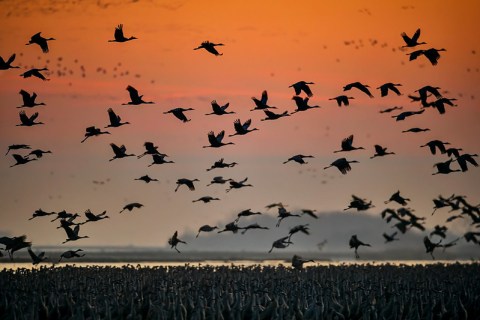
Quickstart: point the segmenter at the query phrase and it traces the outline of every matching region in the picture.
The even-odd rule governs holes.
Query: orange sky
[[[420,145],[432,139],[446,140],[470,153],[478,153],[480,148],[475,128],[479,120],[480,48],[472,33],[479,28],[480,3],[472,1],[460,7],[453,1],[426,1],[410,4],[403,1],[358,1],[338,2],[304,1],[300,4],[289,1],[141,1],[125,4],[121,1],[23,1],[3,1],[0,38],[1,56],[6,59],[13,53],[18,54],[14,65],[43,67],[49,65],[51,82],[19,78],[19,70],[0,71],[1,86],[0,151],[15,143],[27,143],[37,148],[52,149],[53,155],[21,167],[9,168],[14,162],[10,155],[0,160],[1,192],[5,200],[0,203],[0,216],[4,218],[0,231],[16,234],[26,233],[38,244],[59,244],[64,238],[63,232],[51,232],[50,223],[43,221],[33,224],[27,219],[35,209],[82,211],[108,211],[115,219],[115,232],[104,235],[102,225],[88,226],[92,237],[83,244],[162,245],[174,230],[198,229],[199,225],[229,222],[234,213],[247,208],[261,210],[269,202],[282,201],[296,208],[309,207],[320,211],[342,209],[354,193],[373,200],[380,211],[387,197],[399,188],[413,199],[417,212],[430,212],[432,198],[440,194],[466,194],[476,204],[480,198],[480,169],[446,176],[431,176],[433,164],[444,159],[427,153]],[[398,123],[378,110],[398,104],[409,110],[419,109],[405,97],[426,84],[442,87],[445,96],[458,99],[459,108],[448,108],[444,116],[429,108],[422,116]],[[281,110],[294,111],[293,92],[288,86],[299,80],[314,81],[311,103],[323,107],[273,122],[259,122],[264,113],[248,111],[254,106],[250,98],[268,89],[270,101]],[[386,82],[401,82],[404,96],[381,98],[377,89],[373,100],[353,90],[354,99],[348,108],[339,108],[329,98],[342,94],[342,86],[358,80],[375,88]],[[141,153],[143,141],[154,141],[177,164],[146,168],[151,159],[124,159],[108,162],[112,155],[109,143],[126,144],[128,152]],[[421,40],[429,43],[424,47],[447,48],[435,68],[422,57],[410,62],[406,53],[397,49],[404,44],[399,34],[404,31],[411,35],[419,26],[422,30]],[[261,129],[244,137],[227,138],[237,144],[216,150],[205,149],[208,130],[233,132],[233,121],[239,117],[242,121],[252,117],[252,126]],[[19,89],[36,92],[47,105],[26,112],[38,111],[45,125],[31,128],[16,127],[21,99]],[[346,177],[334,169],[322,170],[334,159],[341,140],[351,134],[355,134],[355,144],[367,148],[345,156],[361,161]],[[106,126],[109,106],[132,125],[112,130],[113,136],[90,139],[84,144],[79,143],[88,125]],[[247,176],[255,187],[226,194],[221,187],[204,187],[215,174],[240,179]],[[146,208],[134,218],[139,230],[126,238],[123,234],[131,229],[132,217],[117,217],[116,212],[129,201],[145,202]],[[157,104],[134,107],[120,106],[129,100],[126,85],[131,85]],[[24,46],[32,34],[39,31],[58,40],[50,42],[50,53],[44,55],[37,46]],[[173,193],[176,178],[200,178],[198,190]],[[225,43],[219,50],[225,55],[216,57],[205,52],[191,50],[205,40]],[[238,114],[219,117],[205,116],[214,98]],[[208,173],[204,170],[221,157],[241,164],[231,170]],[[163,112],[174,107],[192,107],[191,122],[184,123]],[[115,25],[123,23],[126,36],[134,35],[140,39],[126,43],[110,43]],[[283,160],[298,153],[315,155],[308,166],[282,165]],[[382,144],[398,154],[394,157],[370,160],[374,144]],[[202,206],[190,201],[204,195],[221,196],[222,202]],[[143,185],[131,180],[147,173],[162,180],[158,185]],[[414,126],[431,128],[431,132],[415,135],[400,132]],[[111,180],[101,187],[91,181]]]

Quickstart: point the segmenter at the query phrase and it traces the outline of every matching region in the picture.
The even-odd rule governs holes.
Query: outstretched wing
[[[130,97],[132,101],[132,102],[137,100],[140,99],[139,94],[138,96],[138,91],[133,87],[129,85],[127,88],[127,89],[129,92]]]
[[[348,149],[352,146],[353,142],[353,141],[354,136],[352,135],[350,135],[350,136],[342,140],[342,141],[341,145],[342,149]]]
[[[223,129],[216,137],[217,142],[221,142],[223,140],[225,133],[225,132]]]
[[[15,60],[16,56],[16,54],[12,54],[8,60],[7,60],[6,64],[9,65]]]
[[[251,124],[251,119],[248,119],[242,126],[244,130],[247,130]]]
[[[119,122],[120,119],[113,110],[114,109],[110,108],[108,110],[109,119],[111,124],[113,124]]]
[[[265,89],[262,93],[261,99],[261,103],[265,105],[267,104],[268,99],[268,95],[266,90]]]
[[[119,24],[115,29],[114,35],[115,39],[115,40],[120,41],[124,39],[125,38],[123,32],[123,24]]]

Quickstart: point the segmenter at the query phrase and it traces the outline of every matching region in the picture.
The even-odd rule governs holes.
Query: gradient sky
[[[0,234],[18,235],[25,234],[37,245],[58,245],[65,239],[65,234],[43,217],[28,221],[35,209],[83,213],[87,208],[96,213],[107,210],[110,220],[85,225],[80,232],[91,236],[74,245],[112,245],[163,246],[176,229],[181,234],[206,224],[222,226],[244,208],[262,212],[268,203],[282,201],[292,210],[303,208],[317,209],[320,213],[341,210],[347,206],[352,194],[372,200],[376,207],[361,215],[377,215],[386,207],[383,203],[397,190],[410,199],[416,215],[428,217],[427,227],[446,221],[447,213],[443,211],[430,218],[433,198],[439,195],[464,194],[471,203],[480,203],[480,171],[477,167],[467,172],[432,177],[434,163],[447,160],[445,155],[433,155],[419,146],[433,139],[441,139],[469,153],[480,153],[478,126],[479,119],[480,47],[472,31],[480,29],[478,1],[426,1],[409,3],[404,1],[321,1],[153,1],[118,1],[0,1],[0,55],[6,60],[13,52],[18,55],[13,65],[49,67],[51,81],[20,78],[21,69],[0,71],[0,151],[12,144],[25,143],[54,153],[27,165],[8,168],[15,162],[11,156],[0,157],[0,219]],[[421,115],[399,122],[377,111],[397,105],[413,111],[420,108],[406,97],[424,85],[440,86],[445,97],[457,98],[458,108],[448,108],[443,116],[430,107]],[[295,109],[291,84],[300,80],[313,81],[311,103],[322,107],[272,122],[261,122],[263,111],[250,111],[254,106],[250,96],[259,97],[264,89],[268,90],[269,102],[281,111]],[[330,98],[343,94],[342,87],[356,80],[375,88],[386,82],[402,83],[403,95],[382,98],[374,88],[374,100],[355,90],[347,94],[355,97],[350,106],[339,108]],[[413,34],[417,28],[422,28],[421,41],[427,42],[426,48],[447,48],[435,67],[422,57],[409,62],[400,33]],[[151,157],[109,160],[113,155],[108,143],[125,144],[129,153],[141,154],[144,141],[152,141],[176,163],[149,167]],[[218,149],[204,148],[209,130],[233,132],[233,121],[252,119],[252,126],[260,129],[245,136],[226,138],[236,144]],[[21,102],[20,90],[35,91],[46,105],[26,110],[28,114],[38,110],[43,126],[17,127]],[[110,106],[131,125],[109,130],[113,135],[91,138],[81,145],[86,126],[103,127],[108,124],[107,110]],[[247,177],[254,187],[225,192],[226,186],[206,186],[217,174],[238,180]],[[337,169],[322,169],[340,156],[360,161],[345,177]],[[44,37],[54,37],[48,54],[43,54],[38,46],[25,46],[31,36],[40,31]],[[132,85],[154,105],[121,106],[129,100],[126,85]],[[235,115],[205,116],[214,98],[221,104],[228,102]],[[351,134],[355,134],[355,144],[366,149],[343,154],[333,154],[339,149],[341,140]],[[205,40],[225,43],[219,50],[224,55],[216,57],[202,50],[191,50]],[[195,108],[186,115],[193,120],[185,124],[163,112],[175,107]],[[122,22],[126,37],[133,35],[139,39],[125,43],[112,43],[114,27]],[[197,190],[192,192],[183,187],[174,193],[177,178],[198,178]],[[234,168],[205,171],[220,157],[240,163]],[[297,153],[314,155],[307,165],[281,163]],[[387,147],[397,155],[372,159],[375,143]],[[142,202],[146,207],[120,216],[120,209],[129,202]],[[204,204],[191,201],[206,195],[220,197],[221,201]],[[415,134],[401,132],[415,126],[431,128],[431,132]],[[132,180],[146,174],[161,181],[148,184]],[[459,233],[466,231],[466,224],[457,221],[448,227]],[[269,246],[272,238],[252,231]],[[208,249],[191,242],[190,249]],[[284,230],[298,222],[293,220],[283,226]]]

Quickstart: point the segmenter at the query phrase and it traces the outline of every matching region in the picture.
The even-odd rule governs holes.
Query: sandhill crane
[[[53,215],[53,214],[57,214],[54,212],[46,212],[41,209],[37,209],[32,215],[32,217],[27,220],[31,220],[37,217]]]
[[[177,245],[180,243],[186,244],[188,243],[178,238],[178,233],[176,230],[172,237],[168,239],[168,244],[173,248],[179,253],[181,252],[177,249]]]
[[[237,135],[244,135],[250,132],[258,130],[258,128],[249,129],[249,128],[251,124],[251,119],[246,120],[243,124],[241,123],[240,119],[237,119],[234,121],[234,125],[235,133],[228,136],[231,137]]]
[[[175,117],[183,122],[188,122],[192,120],[190,119],[189,119],[185,116],[184,112],[194,110],[196,109],[190,108],[175,108],[165,112],[163,113],[166,114],[170,113],[174,115]]]
[[[103,213],[96,214],[92,213],[90,209],[87,209],[84,214],[87,219],[87,220],[81,223],[82,224],[84,224],[90,222],[94,222],[109,218],[110,217],[106,215],[106,211],[101,212]]]
[[[389,113],[396,110],[401,110],[404,108],[400,106],[395,106],[393,107],[387,108],[380,111],[378,112],[381,113]]]
[[[434,228],[434,230],[430,232],[430,237],[433,237],[431,236],[436,235],[444,239],[446,238],[446,231],[449,229],[445,226],[435,225]]]
[[[81,215],[77,214],[76,212],[74,215],[66,219],[64,218],[63,217],[60,221],[60,226],[57,227],[57,229],[59,229],[63,227],[70,227],[75,225],[81,225],[81,223],[76,223],[74,220]]]
[[[386,204],[391,203],[389,202],[394,201],[403,206],[405,206],[407,205],[407,201],[412,201],[408,198],[405,198],[400,195],[400,191],[398,189],[398,191],[391,195],[391,196],[388,201],[383,202]]]
[[[310,235],[308,224],[304,224],[302,225],[297,225],[291,228],[290,227],[288,240],[290,241],[293,234],[300,232],[306,235]]]
[[[224,158],[220,158],[222,159],[215,161],[213,165],[208,169],[206,169],[206,171],[210,171],[216,168],[222,168],[233,167],[239,163],[234,162],[230,163],[228,163],[224,162]]]
[[[163,156],[163,157],[167,157],[168,155],[160,153],[158,150],[158,146],[155,146],[154,143],[150,142],[145,142],[144,145],[146,151],[142,154],[137,157],[138,159],[141,158],[146,155],[153,155],[157,154]]]
[[[225,179],[221,176],[217,176],[212,179],[212,181],[208,184],[206,185],[209,186],[213,184],[225,184],[227,182],[233,180],[231,179]]]
[[[220,200],[219,198],[215,198],[210,196],[203,196],[196,200],[191,201],[193,202],[197,202],[201,201],[205,203],[208,203],[214,200]]]
[[[305,214],[315,219],[318,219],[318,216],[315,214],[316,210],[306,209],[302,209],[301,211],[301,215],[305,215]]]
[[[430,62],[433,66],[436,66],[440,57],[439,51],[445,51],[447,50],[443,48],[441,49],[429,48],[431,49],[423,50],[417,50],[407,54],[408,55],[410,56],[409,60],[411,61],[417,59],[420,55],[424,55]]]
[[[130,203],[124,206],[122,210],[118,213],[122,213],[125,210],[127,210],[131,212],[134,208],[140,208],[144,206],[144,205],[140,203],[134,202],[135,203]]]
[[[432,102],[430,105],[436,109],[441,114],[445,114],[446,110],[445,109],[445,105],[450,105],[448,106],[456,107],[457,105],[452,102],[458,100],[454,98],[448,98],[442,97]]]
[[[85,142],[89,137],[97,136],[103,134],[111,134],[107,131],[101,131],[101,129],[95,127],[95,126],[91,126],[86,128],[85,138],[81,141],[81,143]]]
[[[81,249],[77,249],[75,250],[69,250],[62,253],[58,262],[61,262],[63,258],[68,259],[70,259],[76,257],[82,257],[86,255],[84,254],[79,254],[79,252],[83,252],[83,250]]]
[[[306,263],[310,262],[314,262],[314,260],[308,260],[304,259],[301,257],[297,255],[293,255],[291,263],[293,268],[297,270],[302,270],[303,268],[303,264]]]
[[[372,159],[376,157],[379,157],[389,155],[393,155],[396,153],[394,152],[387,152],[388,147],[383,147],[380,145],[376,145],[374,146],[375,150],[375,154],[371,157],[369,158]]]
[[[402,133],[417,133],[431,131],[429,128],[422,128],[415,127],[405,130],[403,130]]]
[[[15,60],[16,56],[15,54],[12,54],[7,61],[4,61],[3,57],[0,56],[0,70],[6,70],[12,68],[21,68],[18,66],[11,66],[11,63]]]
[[[399,215],[395,210],[389,208],[385,208],[381,213],[382,220],[386,218],[387,223],[388,223],[393,219],[399,220],[400,221],[401,219]],[[387,216],[388,213],[388,218]]]
[[[276,226],[277,227],[279,227],[283,219],[290,217],[300,217],[300,215],[298,214],[293,214],[289,212],[283,207],[278,207],[278,217],[277,215],[278,220]]]
[[[37,149],[30,151],[31,152],[27,155],[33,155],[37,157],[38,158],[42,158],[44,154],[51,153],[49,154],[53,153],[49,150],[45,151],[40,149]]]
[[[216,100],[213,100],[212,102],[211,100],[211,104],[213,112],[205,114],[206,115],[220,115],[231,114],[235,114],[235,112],[233,111],[226,111],[226,110],[229,106],[229,105],[228,101],[225,105],[221,106],[218,104]]]
[[[304,91],[307,96],[309,97],[313,96],[313,92],[312,94],[310,87],[309,88],[308,84],[314,84],[313,82],[299,81],[289,86],[289,87],[293,87],[294,90],[296,95],[300,95],[301,91]]]
[[[76,225],[72,230],[69,226],[63,225],[62,226],[62,227],[65,231],[67,235],[67,238],[62,244],[66,243],[70,241],[75,241],[84,238],[89,238],[89,236],[80,236],[78,235],[80,230],[80,225]]]
[[[458,172],[462,171],[460,169],[456,169],[452,170],[450,167],[450,164],[455,160],[449,159],[449,160],[445,162],[441,162],[434,164],[434,167],[438,168],[436,173],[432,173],[432,175],[443,174],[448,174],[454,172]]]
[[[460,151],[464,151],[463,150],[462,148],[456,148],[452,147],[447,149],[446,150],[447,156],[450,157],[453,155],[456,159],[457,158],[460,156]]]
[[[135,179],[133,180],[137,180],[144,181],[145,183],[149,183],[153,181],[159,182],[158,181],[160,180],[152,178],[147,175],[145,175]]]
[[[198,179],[194,179],[192,180],[185,178],[181,178],[176,181],[177,186],[174,192],[178,192],[177,191],[181,185],[186,185],[189,189],[190,191],[194,191],[195,189],[194,183],[195,181],[199,181]]]
[[[30,145],[22,144],[14,144],[9,146],[7,151],[5,155],[8,155],[9,151],[12,150],[29,149],[31,149]]]
[[[261,226],[257,223],[253,223],[241,228],[244,229],[241,233],[242,233],[242,235],[246,233],[248,230],[253,229],[270,230],[268,229],[270,228]]]
[[[365,243],[364,243],[358,239],[357,235],[352,235],[349,241],[350,248],[355,248],[355,258],[359,258],[358,252],[357,251],[360,246],[366,246],[370,247],[372,245]]]
[[[231,142],[226,143],[222,142],[223,138],[224,138],[225,132],[223,129],[218,135],[215,135],[213,131],[210,131],[208,134],[208,138],[210,145],[208,146],[203,146],[203,148],[209,148],[207,147],[218,148],[227,145],[232,145],[235,143]]]
[[[330,100],[336,100],[338,106],[341,107],[343,103],[344,106],[349,106],[350,102],[349,101],[350,99],[354,99],[354,97],[350,97],[345,95],[341,95],[331,98],[328,99]]]
[[[32,95],[31,95],[26,91],[22,89],[22,90],[18,93],[22,95],[23,105],[17,108],[27,107],[30,108],[41,105],[45,105],[46,104],[42,102],[40,103],[36,103],[35,101],[37,97],[37,95],[34,91]]]
[[[400,240],[400,239],[394,237],[397,235],[397,232],[393,232],[393,233],[389,235],[390,234],[383,233],[383,237],[385,238],[385,243],[387,243]]]
[[[121,122],[121,117],[116,114],[111,107],[110,109],[109,107],[108,112],[110,124],[105,127],[105,128],[114,127],[119,127],[123,125],[130,124],[129,122]]]
[[[412,100],[413,101],[420,101],[423,107],[430,107],[430,103],[426,100],[432,95],[434,95],[436,99],[438,99],[442,98],[442,95],[439,90],[441,88],[428,85],[422,87],[414,91],[419,93],[419,97],[417,97],[410,95],[409,96]]]
[[[238,222],[241,217],[246,217],[254,215],[260,215],[263,213],[259,212],[252,212],[251,209],[245,209],[247,210],[243,210],[237,214],[237,218],[236,218],[235,222]]]
[[[149,104],[154,104],[154,102],[152,101],[144,101],[143,99],[143,95],[139,95],[137,89],[136,89],[130,85],[128,85],[126,89],[129,93],[131,101],[121,104],[123,105],[130,105]]]
[[[199,236],[201,232],[211,232],[219,228],[216,226],[204,225],[200,227],[196,236],[197,239],[198,237]]]
[[[337,168],[342,174],[347,174],[351,169],[350,163],[359,163],[359,162],[355,160],[349,161],[345,158],[339,158],[326,167],[324,167],[324,170],[329,168],[333,166]]]
[[[265,89],[262,93],[261,98],[260,100],[255,97],[251,97],[255,104],[256,105],[254,109],[250,110],[252,111],[257,110],[263,110],[271,108],[276,109],[276,107],[267,105],[268,99],[268,94],[266,90]]]
[[[388,95],[389,90],[393,92],[399,96],[401,95],[400,91],[398,90],[397,86],[401,86],[403,85],[398,83],[394,83],[388,82],[390,83],[386,83],[376,88],[379,89],[381,93],[381,97],[384,97]]]
[[[400,34],[407,45],[402,46],[402,48],[407,47],[414,47],[418,45],[425,44],[427,43],[423,42],[418,42],[418,40],[420,36],[421,31],[419,27],[411,38],[404,32]]]
[[[353,145],[353,141],[354,137],[355,136],[351,135],[350,136],[342,140],[341,145],[341,150],[337,150],[333,152],[335,153],[347,151],[350,151],[364,149],[363,147],[354,147]]]
[[[260,120],[263,121],[272,120],[276,120],[282,117],[289,116],[291,115],[286,111],[280,114],[275,113],[271,111],[264,109],[266,110],[263,110],[266,116],[266,118]]]
[[[137,39],[136,37],[132,36],[128,38],[125,37],[123,31],[123,24],[119,24],[115,29],[114,34],[114,40],[108,40],[108,42],[124,42]]]
[[[44,124],[43,122],[35,122],[39,114],[40,113],[36,112],[30,116],[26,116],[28,115],[23,110],[19,112],[19,115],[21,123],[16,126],[30,126]]]
[[[48,69],[47,68],[43,68],[37,69],[39,68],[33,68],[19,75],[25,78],[28,78],[33,76],[38,78],[44,81],[48,81],[51,79],[47,79],[41,72],[42,71],[48,71]]]
[[[45,255],[45,252],[40,252],[38,255],[32,251],[31,247],[29,247],[28,250],[28,252],[32,260],[32,264],[35,265],[36,265],[48,259]]]
[[[40,46],[40,47],[44,53],[48,53],[49,51],[48,45],[47,41],[56,40],[55,38],[45,38],[41,36],[41,32],[37,32],[39,33],[34,34],[26,45],[36,44]]]
[[[297,109],[290,113],[293,114],[294,114],[298,112],[304,111],[315,108],[319,108],[321,107],[317,105],[313,106],[309,106],[308,103],[309,99],[308,97],[304,98],[297,96],[295,96],[291,99],[295,101],[297,108]]]
[[[234,221],[225,225],[224,229],[217,232],[218,233],[229,232],[233,232],[231,233],[235,234],[239,231],[237,230],[243,229],[242,227],[238,227],[237,223]]]
[[[165,156],[167,155],[159,154],[153,154],[152,157],[153,161],[148,167],[152,166],[156,164],[174,163],[174,161],[166,160],[165,161]]]
[[[442,155],[446,153],[446,151],[445,145],[450,145],[450,143],[441,141],[442,140],[432,140],[421,146],[419,147],[429,147],[431,153],[434,155],[436,154],[436,150],[440,151]]]
[[[125,145],[117,146],[116,144],[112,143],[110,143],[110,145],[115,155],[108,161],[113,161],[113,160],[127,157],[132,156],[136,156],[133,154],[127,154]]]
[[[193,49],[193,50],[204,49],[210,53],[211,53],[216,56],[220,56],[224,54],[223,53],[219,53],[215,48],[215,46],[224,46],[224,44],[222,43],[214,43],[207,41],[205,41],[201,43],[201,45]]]
[[[372,205],[372,201],[368,202],[367,201],[367,200],[354,195],[352,195],[352,199],[350,202],[348,207],[344,209],[344,211],[346,210],[353,209],[357,209],[357,211],[365,211],[375,206]]]
[[[474,157],[478,157],[478,154],[462,154],[458,156],[454,161],[457,161],[463,173],[464,172],[468,170],[468,163],[476,167],[478,167],[479,166]]]
[[[32,243],[27,241],[26,240],[27,236],[25,235],[21,235],[23,236],[13,237],[0,237],[0,244],[6,245],[5,246],[4,250],[8,252],[10,259],[13,260],[14,251],[15,252],[24,248],[30,247]]]
[[[396,119],[396,121],[402,121],[406,119],[406,118],[411,116],[416,115],[422,114],[425,110],[426,109],[421,109],[423,110],[415,111],[405,111],[397,115],[391,117]]]
[[[16,160],[16,164],[9,166],[12,167],[19,165],[25,164],[31,161],[38,160],[35,158],[30,159],[28,156],[24,156],[17,154],[12,154],[13,158]]]
[[[53,222],[59,219],[68,219],[72,218],[72,220],[79,216],[77,213],[70,213],[65,211],[67,210],[63,210],[57,213],[57,217],[54,219],[50,221]]]
[[[248,180],[247,176],[246,178],[238,182],[232,179],[229,181],[230,187],[225,191],[227,192],[231,191],[233,189],[239,189],[245,187],[253,187],[253,185],[244,183]]]
[[[355,88],[363,92],[369,96],[371,98],[373,98],[373,96],[369,90],[368,91],[369,86],[367,85],[365,85],[359,82],[352,82],[354,83],[350,83],[344,86],[343,89],[345,91],[352,90],[350,89]]]
[[[285,205],[281,202],[277,202],[279,203],[272,203],[266,206],[265,208],[268,210],[272,208],[278,207],[278,208],[282,207],[286,207],[288,205]]]
[[[294,161],[300,164],[307,164],[309,163],[304,160],[306,158],[314,158],[314,156],[310,155],[306,155],[298,154],[291,157],[287,160],[282,163],[285,164],[291,161]]]
[[[440,243],[442,242],[440,241],[437,243],[432,243],[428,237],[429,236],[425,236],[423,240],[426,249],[426,253],[430,253],[431,257],[435,260],[435,257],[433,256],[433,252],[437,247],[441,247]]]
[[[273,242],[271,249],[267,252],[270,253],[271,253],[274,248],[282,249],[287,247],[291,244],[293,244],[294,243],[288,240],[289,237],[287,236],[285,237],[281,238]]]

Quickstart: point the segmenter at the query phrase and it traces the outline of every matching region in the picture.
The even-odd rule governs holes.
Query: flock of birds
[[[266,116],[260,121],[275,121],[282,118],[321,107],[310,103],[313,82],[299,81],[290,85],[295,94],[292,98],[297,108],[293,111],[274,112],[278,108],[270,105],[267,90],[263,91],[260,98],[252,97],[254,105],[252,111],[262,110]],[[391,116],[397,121],[402,121],[409,117],[422,115],[428,109],[435,109],[441,114],[446,113],[446,106],[455,107],[455,98],[448,98],[442,95],[439,87],[423,86],[407,97],[420,104],[420,110],[400,111],[404,108],[397,106],[382,110],[381,113],[389,114],[397,110],[401,113]],[[397,232],[405,233],[414,228],[425,232],[424,222],[425,218],[417,216],[407,206],[410,199],[402,197],[399,190],[384,203],[395,202],[401,206],[398,210],[389,208],[382,211],[381,216],[388,222],[395,221],[396,232],[382,234],[387,243],[398,240]],[[437,170],[433,175],[467,171],[473,166],[478,167],[476,160],[477,154],[464,153],[462,148],[450,147],[448,142],[433,139],[420,147],[428,147],[432,154],[440,153],[448,156],[448,160],[434,164]],[[52,222],[58,220],[67,237],[63,244],[89,237],[80,233],[81,226],[107,219],[106,211],[96,214],[89,210],[85,211],[85,220],[78,223],[79,214],[64,211],[48,213],[38,208],[30,219],[47,216],[55,216]],[[459,219],[470,218],[475,227],[480,227],[480,205],[474,205],[467,202],[464,196],[453,195],[446,198],[441,196],[434,200],[435,210],[444,207],[450,207],[455,214],[447,219],[446,223]],[[109,161],[130,157],[152,156],[152,162],[149,166],[175,163],[164,153],[160,152],[153,142],[146,141],[144,145],[145,151],[139,155],[128,153],[126,146],[109,143],[114,154]],[[218,229],[218,233],[229,232],[236,233],[241,229],[243,234],[251,229],[267,230],[270,228],[254,223],[244,226],[238,226],[240,218],[263,214],[246,209],[238,213],[235,220],[225,225],[223,229],[207,224],[199,227],[197,237],[203,232],[212,232]],[[33,263],[37,264],[47,259],[44,252],[38,254],[32,251],[31,242],[27,241],[26,236],[0,237],[0,242],[13,260],[14,252],[27,247]],[[8,147],[7,154],[27,149],[28,154],[12,153],[15,162],[11,167],[22,165],[43,158],[50,150],[33,149],[29,144],[13,144]],[[102,129],[96,126],[90,126],[86,128],[82,144],[91,138],[112,134],[108,130],[130,124],[121,117],[110,107],[108,113],[109,124]],[[447,248],[455,245],[460,238],[443,244],[448,227],[437,225],[433,231],[423,239],[426,251],[432,255],[435,248]],[[289,212],[281,202],[267,205],[266,209],[276,208],[278,212],[277,228],[285,218],[306,216],[317,219],[316,210],[304,209],[298,213]],[[292,237],[296,233],[310,234],[308,224],[300,224],[291,228],[287,235],[273,242],[270,250],[286,248],[293,244]],[[219,148],[236,144],[230,141],[225,141],[225,130],[216,133],[212,131],[207,134],[208,143],[202,148]],[[434,65],[438,63],[442,49],[431,48],[424,50],[418,50],[408,53],[410,61],[423,56]],[[227,137],[244,136],[260,129],[252,126],[252,119],[243,121],[237,118],[234,122],[234,132]],[[238,181],[217,176],[208,184],[228,184],[226,191],[254,186],[248,182],[248,177]],[[340,157],[323,169],[335,167],[343,174],[347,174],[358,161]],[[46,103],[37,102],[37,94],[20,90],[23,102],[19,108],[31,109]],[[34,126],[45,124],[38,120],[39,112],[28,115],[23,109],[19,114],[20,123],[16,126]],[[401,83],[386,83],[376,87],[382,98],[392,94],[401,95]],[[354,135],[350,135],[341,141],[339,150],[333,153],[348,153],[366,148],[354,145]],[[205,115],[223,116],[236,113],[229,109],[229,102],[221,105],[215,99],[211,103],[212,112]],[[344,92],[357,91],[370,97],[374,98],[369,86],[360,82],[352,82],[343,87]],[[123,105],[153,104],[153,101],[146,101],[132,85],[126,88],[131,99]],[[31,37],[27,45],[37,44],[45,54],[49,52],[48,42],[56,39],[42,37],[40,32]],[[367,210],[373,207],[373,203],[354,195],[347,209]],[[203,49],[214,56],[221,56],[217,49],[224,44],[205,41],[193,50]],[[163,113],[172,115],[183,122],[191,122],[186,113],[194,108],[174,108]],[[415,48],[426,43],[419,41],[420,29],[411,37],[402,33],[406,48]],[[115,29],[113,42],[123,43],[137,39],[136,37],[125,37],[122,24]],[[41,73],[48,68],[33,68],[21,74],[23,78],[36,77],[45,81],[49,80]],[[183,186],[194,191],[197,179],[179,178],[176,183],[175,193]],[[343,94],[329,99],[336,101],[339,107],[347,107],[355,97]],[[382,145],[374,145],[375,152],[370,159],[396,154]],[[315,156],[298,154],[287,158],[283,163],[295,162],[301,165],[309,163],[305,160]],[[362,242],[357,235],[352,235],[349,244],[358,259],[358,247],[371,245]],[[236,162],[227,163],[222,157],[206,170],[235,167]],[[470,242],[480,245],[480,232],[469,231],[461,237]],[[167,243],[179,253],[178,244],[186,244],[175,231]],[[20,68],[12,65],[16,57],[14,53],[6,62],[0,56],[0,70]],[[64,251],[59,260],[83,256],[82,249]],[[142,208],[143,204],[135,202],[124,206],[120,213]],[[192,201],[206,203],[220,199],[210,196],[204,196]],[[292,261],[295,267],[309,261],[296,255]],[[402,132],[420,133],[431,129],[414,127]],[[135,179],[148,183],[159,180],[145,175]],[[435,236],[443,238],[437,242],[431,238]],[[459,167],[452,169],[452,163],[457,163]]]

